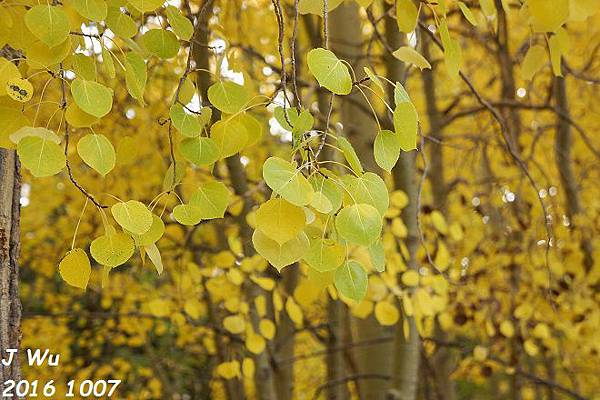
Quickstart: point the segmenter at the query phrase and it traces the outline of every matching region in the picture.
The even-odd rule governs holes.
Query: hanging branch
[[[65,120],[65,144],[64,151],[69,179],[76,188],[95,205],[100,209],[107,208],[109,207],[97,201],[94,196],[81,186],[74,177],[70,163],[68,157],[68,151],[70,135],[70,126],[68,122],[64,116]],[[62,94],[61,107],[64,113],[66,112],[67,104],[65,71],[64,71],[62,63],[60,65],[60,70],[61,88]]]

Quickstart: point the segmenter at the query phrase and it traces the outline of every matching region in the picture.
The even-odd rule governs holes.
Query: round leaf
[[[24,79],[18,78],[7,79],[6,83],[5,90],[9,97],[16,101],[24,103],[28,101],[32,98],[34,91],[32,84],[28,81]]]
[[[184,158],[198,166],[209,165],[217,161],[219,157],[219,149],[212,138],[199,136],[194,138],[187,138],[182,141],[179,149]]]
[[[185,111],[184,107],[179,104],[174,104],[170,109],[169,115],[174,127],[183,135],[189,137],[196,137],[201,133],[202,127],[197,117],[196,116]]]
[[[107,6],[105,0],[72,0],[72,3],[77,12],[82,16],[93,21],[99,22],[103,20],[107,17]]]
[[[111,111],[113,99],[113,90],[93,81],[88,81],[78,78],[71,83],[71,93],[76,103],[80,109],[89,114],[98,118],[101,118]]]
[[[336,227],[341,237],[351,243],[365,246],[369,246],[378,240],[382,229],[382,218],[377,209],[370,205],[366,204],[355,204],[355,205],[343,208],[339,213],[336,219]]]
[[[230,201],[231,193],[227,187],[222,182],[214,181],[202,184],[192,196],[190,200],[190,205],[198,207],[200,210],[201,219],[206,219],[223,218]]]
[[[308,265],[317,271],[320,272],[332,271],[336,269],[344,262],[346,254],[344,247],[335,241],[328,239],[318,238],[311,241],[310,248],[304,259]]]
[[[359,302],[365,297],[368,284],[368,275],[362,266],[357,262],[353,260],[350,260],[341,267],[336,270],[334,280],[336,289],[343,295],[357,302]]]
[[[279,271],[280,271],[286,266],[294,263],[300,260],[308,250],[310,245],[309,240],[304,231],[291,240],[280,245],[277,241],[272,240],[259,230],[255,230],[252,239],[253,244],[257,252]]]
[[[84,162],[103,176],[105,176],[114,168],[116,161],[116,154],[113,146],[106,136],[99,134],[88,134],[80,139],[77,145],[77,152]]]
[[[198,207],[193,205],[187,204],[181,204],[174,207],[173,211],[173,215],[176,221],[184,225],[192,226],[197,224],[201,222],[202,218],[202,210]]]
[[[62,148],[52,140],[34,136],[29,136],[20,140],[18,145],[17,150],[21,163],[36,177],[42,177],[54,175],[61,171],[66,166],[66,159]]]
[[[219,81],[209,87],[207,94],[211,104],[224,113],[229,114],[234,114],[242,110],[250,100],[250,94],[246,87],[237,84],[231,81]]]
[[[272,199],[261,205],[256,214],[256,227],[272,240],[276,241],[280,245],[296,237],[302,230],[306,223],[306,215],[302,208],[294,205],[281,198]]]
[[[57,46],[66,40],[70,31],[69,21],[67,15],[61,6],[37,5],[30,9],[25,15],[25,24],[31,33],[39,39],[45,44],[50,47]]]
[[[346,188],[344,192],[344,205],[351,205],[357,203],[364,203],[375,207],[381,216],[385,214],[389,206],[389,196],[387,188],[382,178],[372,172],[368,172],[359,177],[355,177],[350,175],[346,175],[342,178]]]
[[[75,248],[67,253],[59,263],[59,272],[63,280],[72,286],[85,290],[88,284],[91,272],[91,267],[89,259],[85,251],[79,248]]]
[[[152,223],[149,230],[143,234],[139,235],[129,232],[134,240],[136,246],[148,246],[153,244],[157,242],[163,235],[165,230],[165,226],[161,218],[154,214],[152,214]]]
[[[299,170],[296,170],[292,164],[278,157],[271,157],[263,164],[263,176],[268,186],[274,191],[291,203],[300,206],[306,205],[311,201],[313,193],[313,188]]]
[[[179,43],[176,36],[173,32],[161,29],[150,29],[142,37],[142,43],[149,52],[163,59],[168,59],[176,56],[179,50]]]
[[[135,249],[133,239],[129,236],[119,232],[118,234],[104,235],[97,238],[91,243],[90,250],[92,256],[99,264],[114,268],[115,267],[125,263],[133,254]]]
[[[133,200],[128,200],[130,201],[117,203],[111,207],[111,212],[117,223],[126,230],[132,233],[140,235],[148,232],[153,222],[153,215],[143,203]]]
[[[318,48],[310,51],[307,56],[308,67],[313,76],[315,77],[321,86],[326,88],[332,92],[339,95],[346,95],[350,93],[352,89],[352,79],[347,66],[340,60],[336,56],[333,52],[322,48]]]

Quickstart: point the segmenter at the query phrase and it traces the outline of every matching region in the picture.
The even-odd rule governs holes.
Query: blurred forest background
[[[379,273],[368,252],[357,248],[351,255],[369,271],[367,296],[360,303],[338,295],[332,272],[319,273],[300,260],[278,272],[251,246],[256,207],[272,196],[262,177],[262,164],[271,155],[289,158],[292,136],[274,114],[274,104],[255,108],[252,115],[260,122],[259,142],[215,163],[212,169],[181,163],[176,193],[187,199],[193,186],[214,176],[234,193],[224,217],[188,227],[175,222],[171,213],[177,197],[164,195],[156,208],[166,227],[158,244],[165,272],[159,275],[148,258],[136,254],[102,281],[102,268],[94,263],[86,292],[63,282],[56,267],[73,240],[84,249],[103,232],[103,218],[65,173],[36,179],[23,167],[19,199],[21,205],[20,296],[22,307],[22,348],[48,348],[61,354],[60,368],[21,367],[25,379],[55,380],[60,385],[70,379],[123,379],[117,399],[390,399],[417,400],[502,399],[521,400],[600,399],[600,242],[600,197],[595,188],[600,177],[600,96],[600,18],[597,0],[504,0],[456,1],[326,0],[327,13],[323,19],[323,0],[198,0],[180,3],[167,1],[194,24],[194,64],[237,82],[254,84],[254,90],[283,104],[280,45],[283,52],[288,94],[296,92],[318,128],[348,137],[366,170],[376,173],[386,182],[390,199],[382,235],[387,269]],[[127,94],[124,75],[109,78],[98,61],[98,79],[115,90],[112,112],[93,127],[115,144],[117,165],[103,178],[83,163],[73,148],[69,151],[70,167],[82,187],[105,204],[115,202],[103,192],[149,204],[173,179],[172,159],[185,160],[176,145],[172,155],[168,127],[170,100],[186,67],[188,47],[184,44],[175,58],[147,60],[147,82],[142,103]],[[46,103],[37,97],[53,69],[27,66],[29,32],[17,18],[37,1],[1,1],[1,15],[10,15],[14,23],[0,22],[0,43],[25,54],[19,69],[36,87],[34,98],[23,107],[34,126],[56,125],[61,86],[57,78],[45,88]],[[395,101],[387,81],[403,83],[420,117],[416,151],[403,152],[390,174],[377,165],[372,148],[378,129],[392,126],[391,113],[382,100]],[[353,67],[356,89],[349,96],[335,96],[320,86],[307,68],[307,51],[325,46]],[[76,0],[60,2],[70,18],[72,47],[90,58],[100,59],[105,22],[91,22],[76,13]],[[109,9],[127,10],[135,24],[132,39],[113,35],[109,46],[134,48],[140,31],[167,25],[163,7],[143,14],[124,1],[108,0]],[[213,78],[208,73],[192,72],[190,103],[209,105],[204,95]],[[21,124],[8,117],[12,99],[0,97],[4,139]],[[418,50],[430,68],[411,52],[395,52],[402,47]],[[381,77],[377,80],[363,73],[365,65]],[[71,134],[77,139],[87,128],[72,127]],[[449,51],[444,31],[455,41]]]

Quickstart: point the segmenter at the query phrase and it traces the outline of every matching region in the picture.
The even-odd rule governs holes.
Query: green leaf
[[[268,201],[260,206],[256,213],[256,228],[262,231],[266,236],[275,241],[280,245],[292,239],[298,235],[306,225],[306,214],[302,208],[292,204],[281,198],[276,198]]]
[[[91,267],[89,259],[84,250],[79,248],[75,248],[67,253],[59,263],[59,272],[63,280],[72,286],[85,290],[88,284],[91,273]]]
[[[537,72],[546,64],[547,60],[546,50],[543,46],[539,45],[535,45],[530,47],[525,56],[521,65],[521,77],[525,80],[530,81]]]
[[[298,118],[298,111],[294,108],[288,108],[290,107],[284,108],[278,105],[274,110],[274,116],[278,123],[285,129],[292,132],[293,126]],[[290,123],[286,122],[289,118]],[[287,114],[287,120],[286,117],[286,112]]]
[[[176,185],[178,185],[182,180],[185,174],[185,168],[182,163],[181,164],[178,160],[175,164],[171,163],[165,174],[163,181],[163,185],[162,190],[165,191],[170,191],[174,189]],[[176,166],[176,168],[173,167]]]
[[[280,244],[266,236],[261,230],[255,230],[252,239],[255,250],[280,272],[284,267],[299,261],[309,249],[309,240],[306,234],[302,232],[294,238],[280,245]]]
[[[28,10],[24,17],[25,24],[31,33],[49,47],[54,47],[62,43],[68,38],[70,30],[69,21],[67,15],[61,6],[37,5]]]
[[[198,166],[210,165],[216,162],[219,157],[219,148],[212,138],[197,136],[198,137],[184,139],[181,143],[179,149],[183,157],[188,161]]]
[[[218,121],[211,126],[211,137],[219,150],[219,154],[218,158],[221,159],[231,156],[242,150],[248,141],[248,136],[245,125],[241,122],[239,114],[236,118],[231,117]]]
[[[378,90],[378,94],[382,97],[384,96],[385,90],[384,86],[381,80],[375,74],[371,69],[365,66],[363,68],[365,73],[377,88]]]
[[[33,136],[21,138],[18,144],[17,149],[17,153],[23,166],[25,166],[31,173],[34,177],[42,177],[54,175],[61,171],[66,166],[66,159],[62,148],[54,141],[39,137]]]
[[[333,271],[339,267],[344,262],[346,254],[344,247],[337,242],[331,239],[321,238],[320,237],[312,240],[311,239],[310,248],[304,258],[309,266],[319,272]]]
[[[234,114],[242,110],[250,100],[250,94],[245,86],[239,85],[231,81],[219,81],[209,87],[207,94],[210,103],[223,113],[230,114]]]
[[[107,6],[105,0],[73,0],[71,2],[78,13],[83,17],[93,21],[99,22],[103,20],[107,17]]]
[[[133,19],[128,15],[122,12],[119,7],[109,7],[107,12],[106,23],[107,27],[118,36],[125,38],[130,38],[136,35],[138,31],[137,25]]]
[[[221,182],[217,181],[211,181],[200,185],[198,189],[192,196],[189,203],[199,208],[201,212],[200,216],[204,220],[218,218],[222,219],[231,199],[231,193],[227,186]]]
[[[104,47],[102,49],[102,61],[101,68],[106,74],[110,79],[114,79],[116,76],[116,72],[114,62],[112,56],[108,50]]]
[[[338,145],[344,156],[344,157],[352,169],[356,174],[360,175],[364,172],[360,161],[353,147],[349,141],[345,138],[341,136],[337,136],[337,141]]]
[[[312,187],[305,177],[290,163],[278,157],[271,157],[263,164],[263,176],[267,184],[271,189],[294,205],[301,206],[307,205],[311,201],[313,193]]]
[[[77,77],[87,80],[93,81],[97,78],[97,74],[95,61],[90,57],[83,54],[74,54],[71,58],[71,67],[75,73]]]
[[[200,123],[198,118],[194,115],[185,111],[184,107],[179,104],[174,104],[170,109],[169,115],[172,122],[176,129],[185,136],[190,137],[196,137],[201,133],[202,127]]]
[[[365,297],[368,285],[368,277],[367,273],[361,265],[357,261],[351,260],[336,270],[334,280],[335,286],[339,293],[359,303]]]
[[[350,93],[352,89],[352,79],[348,67],[340,60],[336,56],[333,52],[322,48],[310,50],[307,56],[307,60],[309,69],[312,74],[317,80],[321,86],[326,88],[332,92],[339,95],[346,95]]]
[[[116,154],[113,146],[106,136],[99,134],[88,134],[80,139],[77,145],[77,152],[84,162],[103,176],[105,176],[114,168],[116,161]]]
[[[155,243],[154,243],[144,246],[144,250],[154,265],[159,275],[163,272],[164,268],[160,252],[157,247]]]
[[[149,52],[161,58],[166,59],[172,58],[176,56],[179,50],[179,43],[176,36],[173,32],[161,29],[149,29],[142,37],[142,44]]]
[[[393,115],[393,124],[400,144],[400,148],[404,151],[409,151],[417,148],[417,137],[418,117],[417,112],[413,104],[409,102],[404,102],[396,105]]]
[[[126,69],[125,73],[126,83],[126,88],[131,96],[142,104],[144,104],[144,97],[143,99],[147,78],[147,72],[146,65],[143,58],[135,52],[130,52],[126,54],[125,65]]]
[[[393,52],[392,55],[399,60],[408,63],[413,64],[421,70],[426,69],[431,69],[430,63],[418,52],[410,46],[402,46]]]
[[[129,260],[133,254],[135,249],[133,239],[129,236],[123,233],[118,233],[116,234],[104,235],[97,238],[91,243],[90,248],[91,255],[99,264],[113,268],[122,264]]]
[[[464,16],[468,21],[470,23],[474,26],[478,25],[477,21],[471,10],[470,10],[466,4],[459,0],[458,5],[459,7]]]
[[[189,19],[182,15],[179,9],[173,6],[169,5],[166,9],[166,13],[169,23],[173,29],[175,33],[180,39],[188,41],[192,38],[194,30],[193,26]]]
[[[130,4],[140,12],[143,13],[147,13],[155,10],[161,6],[164,2],[163,0],[128,0],[129,5]]]
[[[263,135],[263,124],[254,117],[247,112],[243,112],[236,117],[240,123],[242,123],[245,128],[247,139],[244,147],[248,147],[260,142]],[[210,108],[206,108],[204,109],[210,110]]]
[[[324,213],[336,212],[341,207],[343,196],[340,187],[330,178],[326,178],[319,174],[313,174],[309,179],[309,181],[313,187],[314,191],[313,198],[318,197],[317,204],[326,204],[320,197],[324,196],[328,199],[331,207],[330,211],[326,212],[315,205],[312,200],[310,204],[318,211]]]
[[[378,240],[378,241],[371,245],[368,249],[369,254],[371,262],[375,268],[379,272],[385,272],[385,257],[384,248],[382,240]]]
[[[99,83],[78,78],[71,83],[71,92],[74,99],[79,108],[85,112],[98,118],[101,118],[110,112],[112,108],[113,97],[113,93],[112,89],[106,87]]]
[[[403,86],[400,82],[396,82],[396,84],[394,90],[394,101],[396,105],[406,102],[411,102],[411,101],[410,97],[407,92]]]
[[[157,242],[163,235],[165,230],[165,226],[161,218],[154,214],[152,214],[152,223],[148,231],[140,235],[128,232],[132,237],[136,246],[148,246]]]
[[[33,127],[25,126],[10,134],[9,138],[13,143],[18,144],[23,138],[28,137],[38,137],[55,143],[60,144],[61,140],[58,135],[52,131],[46,128],[38,127]]]
[[[374,147],[374,154],[376,163],[383,169],[390,172],[397,162],[401,151],[399,138],[394,132],[387,130],[381,130],[375,138]]]
[[[344,175],[343,180],[346,189],[344,192],[344,205],[352,205],[358,203],[368,204],[376,208],[381,216],[385,214],[389,206],[389,196],[387,188],[382,178],[378,175],[371,172],[368,172],[359,177],[355,177],[351,175]]]
[[[409,33],[415,30],[417,22],[418,16],[418,10],[416,6],[412,0],[397,0],[396,5],[396,14],[397,24],[400,31],[405,33]]]
[[[183,225],[191,226],[196,225],[201,222],[202,218],[202,210],[198,207],[194,205],[188,204],[181,204],[174,207],[173,211],[173,215],[176,221]]]
[[[369,246],[378,240],[382,229],[382,218],[376,208],[368,204],[356,204],[354,205],[345,207],[341,209],[337,216],[336,221],[337,230],[341,237],[351,243],[365,246]]]
[[[129,232],[139,235],[141,235],[148,232],[153,222],[153,215],[143,203],[133,200],[128,200],[130,201],[117,203],[111,207],[111,212],[114,218],[119,225]]]

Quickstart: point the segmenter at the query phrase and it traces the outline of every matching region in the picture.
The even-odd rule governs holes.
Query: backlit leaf
[[[403,46],[396,50],[392,53],[394,57],[403,62],[413,64],[421,70],[426,69],[431,69],[430,63],[418,52],[410,46]]]
[[[300,260],[308,250],[310,245],[309,240],[305,233],[301,232],[299,235],[287,242],[280,244],[266,236],[261,230],[255,230],[252,239],[253,245],[257,252],[280,272],[284,267],[294,263]]]
[[[179,43],[176,36],[173,32],[161,29],[150,29],[143,35],[141,40],[144,47],[151,53],[161,58],[168,59],[176,56],[179,50]]]
[[[71,83],[71,93],[76,103],[80,109],[89,114],[98,118],[101,118],[111,111],[113,99],[113,90],[93,81],[89,81],[78,78]]]
[[[397,134],[388,130],[382,130],[376,135],[374,146],[374,154],[377,164],[383,169],[390,172],[397,162],[401,151],[399,138]]]
[[[85,290],[88,284],[91,272],[91,267],[89,259],[85,251],[79,248],[75,248],[67,253],[59,263],[59,272],[63,280],[72,286]]]
[[[103,20],[107,17],[107,3],[103,0],[72,0],[72,4],[79,14],[85,18],[94,21],[99,22]]]
[[[183,106],[179,104],[175,104],[171,106],[169,114],[174,127],[183,135],[189,137],[193,137],[197,136],[201,133],[202,127],[197,117],[193,114],[186,111]]]
[[[306,223],[306,216],[302,208],[294,205],[281,198],[276,198],[268,201],[260,206],[256,213],[256,227],[261,230],[263,234],[275,241],[280,245],[296,237],[302,230]]]
[[[315,77],[321,86],[338,95],[345,95],[350,93],[352,89],[352,79],[348,67],[340,60],[336,56],[333,52],[322,48],[310,50],[307,56],[308,67],[313,76]]]
[[[28,80],[19,78],[9,78],[6,82],[4,89],[8,96],[14,100],[18,101],[23,103],[28,101],[32,98],[34,91],[33,86]]]
[[[182,225],[186,225],[191,226],[196,225],[201,222],[202,216],[202,210],[198,207],[194,205],[186,204],[181,204],[174,207],[173,211],[173,215],[177,222],[181,223]]]
[[[364,171],[361,163],[352,145],[346,138],[342,137],[337,137],[337,143],[344,156],[344,157],[352,169],[356,174],[361,175]]]
[[[547,61],[547,54],[546,50],[543,46],[539,45],[535,45],[530,47],[525,56],[521,65],[521,77],[525,80],[531,80],[536,73],[542,68]]]
[[[569,16],[569,0],[553,0],[550,7],[547,0],[527,0],[526,4],[528,8],[531,17],[530,21],[535,32],[556,32],[567,20]]]
[[[117,7],[109,7],[107,13],[106,24],[110,30],[114,32],[118,36],[125,38],[130,38],[136,35],[138,29],[136,24],[132,18],[128,15],[124,13]]]
[[[201,217],[203,220],[208,219],[223,218],[231,198],[231,193],[227,186],[218,180],[201,184],[196,192],[192,196],[189,203],[199,208],[201,212]]]
[[[117,223],[126,230],[132,233],[140,235],[148,232],[153,222],[153,215],[143,203],[135,200],[130,200],[126,202],[118,202],[111,207],[111,212]]]
[[[198,166],[209,165],[217,161],[219,157],[219,149],[212,138],[198,136],[194,138],[187,138],[182,141],[179,149],[184,158]]]
[[[393,114],[393,118],[394,128],[398,137],[400,148],[404,151],[408,151],[416,149],[417,145],[417,133],[418,117],[417,112],[413,104],[409,102],[402,102],[404,103],[397,104]]]
[[[194,30],[193,26],[189,19],[182,15],[179,9],[171,5],[169,5],[165,10],[169,23],[178,37],[183,40],[191,40]]]
[[[66,160],[63,149],[54,141],[35,136],[28,136],[20,140],[17,146],[17,152],[21,162],[31,173],[34,177],[42,177],[54,175],[61,171],[66,166]]]
[[[357,302],[359,302],[365,297],[368,284],[368,275],[362,266],[356,261],[350,260],[336,270],[334,282],[335,282],[335,286],[339,293]]]
[[[68,17],[62,6],[40,5],[36,5],[27,11],[25,15],[25,23],[28,29],[39,39],[49,47],[57,46],[66,40],[69,34],[70,30]]]
[[[354,205],[345,207],[340,210],[336,219],[336,224],[337,230],[341,237],[351,243],[365,246],[369,246],[378,240],[382,227],[382,218],[376,208],[367,204],[356,204]]]
[[[84,162],[103,176],[105,176],[114,168],[116,161],[116,154],[113,145],[104,135],[98,134],[88,134],[80,139],[77,145],[77,152]]]
[[[155,243],[151,243],[153,244],[146,245],[144,246],[144,250],[148,256],[155,267],[159,275],[163,273],[164,267],[162,262],[162,258],[160,252]]]
[[[133,239],[128,235],[121,233],[115,233],[117,234],[104,235],[99,237],[92,241],[90,248],[91,255],[99,264],[113,268],[127,262],[133,254],[135,249]]]
[[[300,171],[295,168],[292,164],[278,157],[271,157],[263,164],[263,176],[268,186],[278,194],[291,203],[300,206],[306,205],[311,201],[313,193],[313,188]]]
[[[230,81],[219,81],[210,86],[207,93],[209,102],[223,113],[230,114],[234,114],[242,110],[246,106],[250,99],[250,94],[245,86],[240,85]]]
[[[311,241],[309,250],[304,257],[304,259],[310,267],[319,272],[323,272],[335,270],[344,262],[346,254],[345,248],[335,241],[330,239],[316,238]]]

